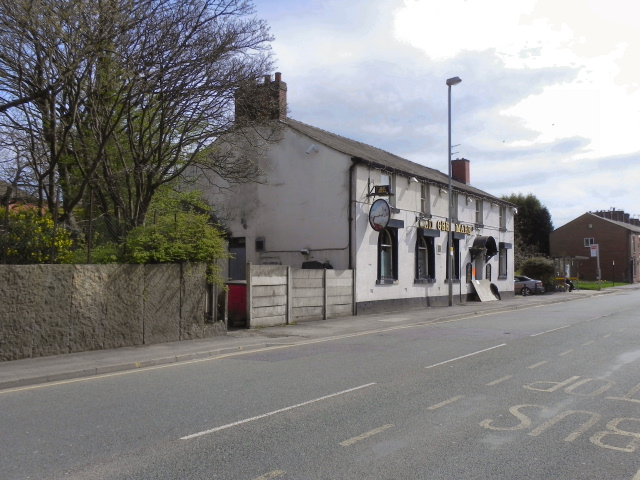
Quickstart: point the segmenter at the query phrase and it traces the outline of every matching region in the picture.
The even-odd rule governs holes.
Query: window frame
[[[416,240],[415,255],[415,278],[414,283],[435,283],[435,249],[433,237],[426,237],[419,234]],[[424,262],[421,262],[420,253],[422,252]]]
[[[398,233],[396,228],[390,227],[386,227],[379,232],[378,236],[377,259],[377,284],[392,284],[397,283],[398,279]],[[383,275],[383,270],[385,271],[389,270],[390,275]],[[388,256],[384,258],[383,254],[387,252]],[[388,239],[390,243],[382,243]],[[388,268],[386,264],[388,260],[389,263]]]

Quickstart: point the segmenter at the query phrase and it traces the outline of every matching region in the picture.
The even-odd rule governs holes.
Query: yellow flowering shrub
[[[10,209],[7,216],[6,208],[0,207],[0,260],[8,264],[32,264],[51,263],[51,258],[53,254],[53,263],[67,263],[71,261],[73,242],[70,233],[61,225],[54,229],[54,222],[49,212],[41,216],[35,208],[25,207]]]

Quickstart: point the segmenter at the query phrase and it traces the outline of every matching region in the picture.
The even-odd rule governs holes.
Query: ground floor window
[[[507,254],[508,250],[504,247],[501,246],[499,249],[499,278],[503,279],[508,277],[507,276]]]
[[[434,239],[431,237],[418,236],[416,243],[416,274],[415,278],[417,283],[427,283],[433,281],[435,278],[435,264],[434,243]]]
[[[392,283],[398,279],[398,258],[397,235],[397,229],[391,228],[386,228],[380,231],[378,239],[378,283]]]
[[[492,280],[491,275],[492,273],[491,264],[487,264],[486,266],[485,273],[485,278],[490,281]]]

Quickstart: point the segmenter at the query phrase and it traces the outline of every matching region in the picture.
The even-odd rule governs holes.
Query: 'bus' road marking
[[[506,343],[504,343],[499,345],[485,349],[465,355],[448,360],[438,363],[424,368],[428,369],[443,365],[449,363],[462,359],[481,353],[495,349],[506,345]]]
[[[376,385],[376,382],[371,383],[352,388],[311,400],[260,415],[249,418],[211,429],[185,436],[180,438],[182,440],[186,440],[202,436],[236,426],[270,416],[297,408],[325,400],[334,397],[348,393],[375,385]]]
[[[455,402],[464,397],[464,395],[460,395],[451,398],[442,402],[431,406],[426,409],[430,410],[434,410],[449,404]]]
[[[354,444],[360,441],[382,432],[394,426],[393,424],[387,424],[375,429],[344,441],[339,444],[342,446],[349,446]]]
[[[252,480],[266,480],[278,477],[284,474],[286,472],[279,470],[275,470],[273,471],[265,474],[261,476],[254,479]]]
[[[486,386],[493,386],[509,379],[513,377],[513,375],[508,375],[506,376],[501,378],[493,381],[486,384]]]
[[[534,369],[538,367],[547,363],[547,361],[541,361],[526,368],[530,369]]]
[[[558,355],[559,356],[564,356],[569,354],[575,351],[573,350],[569,350],[564,352],[563,352]]]

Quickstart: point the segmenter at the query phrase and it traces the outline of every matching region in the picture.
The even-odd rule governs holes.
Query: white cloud
[[[445,79],[457,75],[464,80],[453,92],[453,141],[460,156],[471,159],[473,185],[494,194],[533,193],[550,209],[556,227],[587,211],[615,207],[640,215],[640,195],[636,186],[640,173],[640,145],[636,139],[640,124],[640,6],[628,0],[450,0],[446,2],[430,0],[255,0],[259,15],[268,21],[277,39],[274,45],[278,68],[289,87],[288,100],[293,117],[324,129],[361,141],[446,172],[446,141],[447,101]]]

